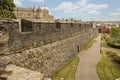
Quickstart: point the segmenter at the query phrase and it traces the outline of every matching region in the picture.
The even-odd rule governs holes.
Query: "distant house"
[[[99,28],[99,33],[109,33],[109,28],[104,27],[100,27],[102,28]]]

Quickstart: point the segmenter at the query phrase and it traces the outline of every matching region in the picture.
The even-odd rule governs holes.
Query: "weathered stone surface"
[[[80,35],[76,35],[73,37],[72,37],[58,41],[57,41],[53,43],[44,45],[40,47],[34,48],[27,50],[24,51],[20,53],[12,54],[8,56],[2,57],[3,58],[8,60],[9,62],[10,63],[23,67],[36,71],[38,71],[42,73],[47,77],[52,75],[57,71],[59,70],[67,64],[68,64],[70,60],[74,58],[74,56],[76,56],[78,52],[78,48],[79,48],[79,52],[89,40],[93,38],[95,34],[94,34],[90,32],[89,33],[85,33],[81,35],[80,33]],[[89,36],[90,35],[92,36]]]
[[[88,30],[92,29],[91,26],[91,24],[85,23],[72,23],[72,26],[71,23],[60,23],[59,22],[60,25],[58,30],[58,26],[57,24],[59,23],[49,23],[37,22],[30,22],[32,23],[32,27],[30,27],[30,30],[27,26],[27,25],[29,26],[26,22],[26,24],[24,22],[24,24],[27,28],[25,28],[25,26],[19,25],[19,22],[2,22],[4,23],[0,25],[3,26],[6,30],[9,35],[8,46],[7,45],[8,49],[8,53],[10,50],[10,54],[12,52],[21,52],[19,51],[24,50],[37,47],[40,46],[57,41],[68,38],[74,35],[79,34],[83,32],[87,32]],[[0,54],[3,53],[3,52],[5,48],[3,48],[2,50],[1,48]],[[28,31],[26,32],[23,31]]]
[[[7,73],[1,76],[2,77],[6,78],[8,80],[43,80],[43,75],[41,73],[32,71],[28,69],[23,68],[13,65],[8,65],[5,69],[6,71],[10,71],[12,73],[7,74]]]
[[[0,47],[5,46],[3,45],[7,44],[8,40],[9,40],[9,36],[8,33],[7,33],[5,28],[1,26],[0,27]]]
[[[39,23],[35,22],[37,23],[33,23],[32,29],[34,30],[29,33],[24,33],[19,31],[18,23],[7,23],[2,25],[7,29],[7,31],[9,34],[9,38],[8,43],[6,46],[2,47],[0,47],[0,54],[4,54],[6,54],[1,56],[0,55],[0,60],[3,59],[5,59],[8,63],[27,68],[34,71],[41,72],[45,77],[49,77],[54,74],[59,70],[61,69],[72,60],[83,47],[89,41],[96,35],[97,31],[96,29],[92,29],[90,24],[80,23],[73,23],[72,25],[69,23],[59,23],[60,25],[58,30],[58,27],[56,28],[57,23]],[[10,53],[8,54],[5,53]]]

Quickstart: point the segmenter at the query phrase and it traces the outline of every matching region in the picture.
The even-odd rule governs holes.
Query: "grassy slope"
[[[64,80],[75,80],[75,75],[79,61],[79,57],[77,56],[76,56],[71,63],[70,63],[64,68],[55,75],[53,76],[53,80],[62,80],[59,78],[64,78]]]
[[[114,80],[120,77],[120,73],[114,64],[114,63],[111,62],[108,58],[105,51],[102,52],[103,57],[99,64],[97,66],[99,77],[100,75],[101,80]]]
[[[84,48],[83,49],[83,50],[87,50],[97,41],[94,39],[89,42],[88,41],[88,45],[87,43]]]
[[[102,46],[104,47],[108,47],[107,44],[106,40],[102,38]]]
[[[83,50],[87,50],[96,42],[96,38],[100,35],[98,33],[92,40],[87,43],[83,49]]]

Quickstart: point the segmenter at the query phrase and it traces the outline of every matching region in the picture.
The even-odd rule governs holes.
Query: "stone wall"
[[[8,45],[7,43],[5,46],[1,47],[2,48],[0,54],[6,54],[1,56],[0,59],[5,60],[9,63],[12,64],[30,69],[36,71],[43,73],[45,77],[48,77],[54,74],[59,70],[61,69],[73,59],[77,54],[85,45],[88,42],[96,35],[97,31],[97,29],[92,29],[90,25],[91,24],[79,23],[57,23],[59,22],[53,23],[41,23],[33,22],[33,30],[29,32],[20,32],[19,29],[18,23],[9,23],[1,25],[4,26],[6,28],[9,35]],[[8,54],[7,55],[4,51],[8,52]],[[27,27],[27,24],[26,25]]]
[[[91,33],[86,33],[78,35],[62,40],[49,44],[44,45],[40,47],[35,48],[23,51],[24,52],[21,52],[9,55],[10,56],[5,56],[3,57],[9,61],[9,63],[15,64],[15,65],[31,69],[31,70],[38,71],[44,74],[44,76],[48,76],[47,77],[52,75],[56,72],[62,68],[71,61],[84,46],[89,40],[93,38],[95,34]]]
[[[62,23],[56,22],[52,23],[48,22],[49,23],[37,22],[31,22],[31,23],[29,22],[25,24],[22,20],[21,22],[23,22],[23,23],[20,24],[22,26],[19,26],[19,22],[4,22],[1,26],[5,27],[7,30],[8,35],[9,33],[9,38],[8,43],[4,46],[0,48],[1,49],[0,54],[6,54],[10,53],[8,54],[15,52],[28,49],[44,45],[50,43],[64,39],[71,37],[77,34],[79,34],[83,32],[87,32],[87,30],[92,29],[90,22],[89,24],[83,23]],[[5,49],[8,48],[9,49],[5,52],[1,51]],[[32,24],[32,29],[31,27],[28,23]],[[7,47],[5,48],[3,47]],[[26,26],[26,29],[25,27]],[[22,30],[23,29],[25,30]]]
[[[15,8],[14,11],[14,13],[17,19],[32,19],[30,20],[35,19],[37,19],[43,21],[54,21],[54,16],[50,15],[48,10],[47,9],[35,8]]]

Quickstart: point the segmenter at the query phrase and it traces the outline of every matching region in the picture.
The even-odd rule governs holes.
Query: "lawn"
[[[109,60],[109,58],[107,56],[106,51],[102,51],[102,54],[103,58],[102,59],[97,66],[98,73],[101,79],[102,80],[114,80],[118,78],[120,78],[120,72],[119,71],[113,62]]]
[[[66,67],[61,70],[56,74],[53,76],[52,80],[62,80],[62,78],[65,80],[75,80],[75,75],[79,61],[80,61],[78,56],[76,56]]]
[[[92,48],[92,45],[96,42],[96,38],[100,35],[98,33],[92,40],[87,43],[83,49],[84,50],[88,50],[91,46]]]
[[[107,44],[106,40],[102,38],[102,46],[107,48],[108,47]]]
[[[86,44],[84,48],[83,49],[83,50],[87,50],[97,41],[94,39],[92,40]]]

